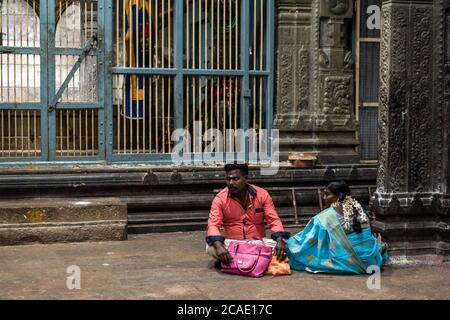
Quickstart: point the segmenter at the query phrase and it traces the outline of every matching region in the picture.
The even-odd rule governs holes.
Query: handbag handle
[[[252,272],[255,268],[258,262],[261,255],[261,246],[257,246],[258,250],[258,256],[251,268],[247,271],[245,271],[240,268],[238,263],[236,263],[237,268],[240,272],[245,274],[248,273]],[[235,252],[236,258],[238,252],[239,244],[237,243],[235,247]]]

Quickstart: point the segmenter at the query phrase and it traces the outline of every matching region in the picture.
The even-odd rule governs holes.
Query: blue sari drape
[[[349,274],[359,274],[366,273],[368,267],[373,265],[381,267],[388,257],[387,252],[381,255],[380,246],[384,244],[379,244],[371,232],[370,227],[364,228],[362,232],[346,234],[340,223],[337,212],[332,208],[328,208],[321,212],[313,218],[302,231],[288,239],[286,249],[289,263],[292,269],[297,270],[303,270],[311,272],[319,272]]]

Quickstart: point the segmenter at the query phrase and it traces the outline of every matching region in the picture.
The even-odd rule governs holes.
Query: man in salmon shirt
[[[263,240],[264,244],[272,247],[275,254],[280,262],[286,257],[284,240],[290,237],[289,233],[285,232],[281,221],[276,211],[271,197],[266,190],[248,183],[248,164],[227,164],[225,167],[227,187],[218,193],[214,199],[211,206],[208,222],[206,241],[207,243],[206,249],[207,253],[216,259],[215,267],[218,268],[222,262],[227,264],[231,262],[231,256],[228,251],[227,248],[231,240],[251,241],[253,239]],[[271,239],[265,238],[265,230],[264,219],[272,232]],[[222,226],[224,230],[224,236],[220,231]]]

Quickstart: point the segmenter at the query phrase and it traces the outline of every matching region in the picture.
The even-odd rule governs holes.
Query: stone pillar
[[[318,163],[341,163],[358,162],[359,158],[355,149],[358,144],[356,138],[357,126],[354,119],[353,69],[351,47],[351,19],[353,15],[353,1],[347,0],[334,1],[326,0],[280,0],[278,4],[278,23],[277,30],[278,36],[276,80],[277,84],[276,116],[273,127],[280,129],[280,159],[285,160],[289,151],[319,151]]]
[[[382,12],[383,17],[380,71],[381,75],[379,121],[379,163],[376,192],[371,207],[375,220],[372,226],[384,234],[387,241],[392,242],[393,255],[450,254],[449,200],[447,196],[447,185],[446,172],[448,163],[447,142],[448,127],[446,109],[444,103],[444,89],[449,90],[445,83],[445,56],[444,33],[446,13],[443,0],[413,1],[390,0],[383,2]]]
[[[445,74],[445,88],[444,86],[445,94],[445,108],[447,111],[447,124],[450,123],[450,0],[446,0],[445,5],[445,36],[444,34],[445,42],[445,65],[446,69]],[[450,183],[450,126],[449,124],[447,127],[448,130],[447,139],[448,148],[447,153],[448,157],[447,164],[447,187]]]

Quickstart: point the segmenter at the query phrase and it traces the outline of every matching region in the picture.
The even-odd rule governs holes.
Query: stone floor
[[[382,273],[380,289],[368,289],[367,284],[368,276],[341,276],[295,272],[290,277],[265,277],[256,279],[224,274],[210,268],[210,259],[205,255],[204,232],[186,232],[182,233],[150,234],[130,237],[128,241],[35,245],[0,247],[0,299],[211,299],[405,299],[450,299],[450,264],[434,266],[387,266]],[[67,289],[68,276],[67,268],[73,265],[80,266],[81,289]]]

